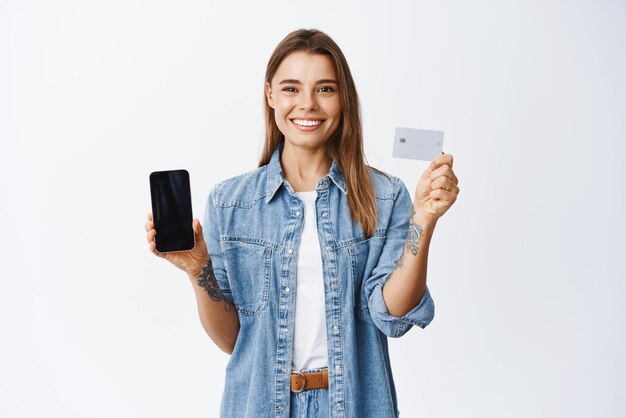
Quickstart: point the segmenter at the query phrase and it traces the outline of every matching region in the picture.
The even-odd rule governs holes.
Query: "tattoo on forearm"
[[[231,311],[234,307],[233,303],[225,299],[223,294],[219,287],[215,277],[211,260],[209,260],[206,266],[204,266],[200,277],[197,281],[198,286],[204,288],[210,297],[212,299],[216,301],[224,300],[225,304],[225,309],[227,312]]]
[[[418,246],[419,242],[423,228],[419,225],[413,222],[413,217],[416,213],[414,208],[413,208],[410,220],[410,223],[404,249],[400,258],[397,263],[395,268],[402,268],[405,258],[407,248],[413,256],[417,256]]]

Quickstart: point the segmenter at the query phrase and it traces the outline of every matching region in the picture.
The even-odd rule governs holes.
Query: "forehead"
[[[336,79],[336,72],[331,58],[325,55],[317,54],[312,54],[302,51],[297,51],[287,56],[281,63],[278,68],[273,80],[279,82],[284,79],[292,79],[299,80],[303,82],[307,81],[314,81],[322,79]]]

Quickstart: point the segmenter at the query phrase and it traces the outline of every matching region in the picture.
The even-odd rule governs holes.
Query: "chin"
[[[330,138],[321,138],[317,137],[317,138],[310,136],[309,137],[301,135],[296,136],[291,136],[291,140],[285,137],[286,144],[288,142],[291,146],[302,147],[316,149],[321,147],[325,147]]]

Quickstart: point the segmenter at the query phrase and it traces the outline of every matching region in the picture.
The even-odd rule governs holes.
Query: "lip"
[[[301,131],[308,132],[314,131],[318,129],[323,125],[326,120],[325,119],[305,117],[297,117],[293,118],[288,119],[292,124],[294,126],[299,130]],[[295,123],[294,120],[314,121],[318,121],[322,122],[318,125],[312,126],[302,126]]]

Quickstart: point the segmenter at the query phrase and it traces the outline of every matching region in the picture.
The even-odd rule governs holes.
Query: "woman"
[[[365,165],[358,98],[349,67],[339,47],[324,33],[314,30],[298,30],[288,35],[275,49],[268,63],[265,87],[266,141],[258,169],[220,183],[211,190],[206,207],[203,231],[198,219],[193,222],[197,245],[193,250],[182,253],[158,254],[154,245],[155,232],[150,214],[146,229],[151,251],[186,271],[195,290],[201,323],[208,334],[223,351],[232,354],[227,370],[221,409],[223,417],[322,417],[391,417],[399,415],[387,346],[387,337],[400,337],[414,325],[425,327],[432,319],[435,309],[426,284],[428,248],[437,220],[454,202],[459,192],[450,154],[439,155],[421,176],[413,203],[402,181]]]

